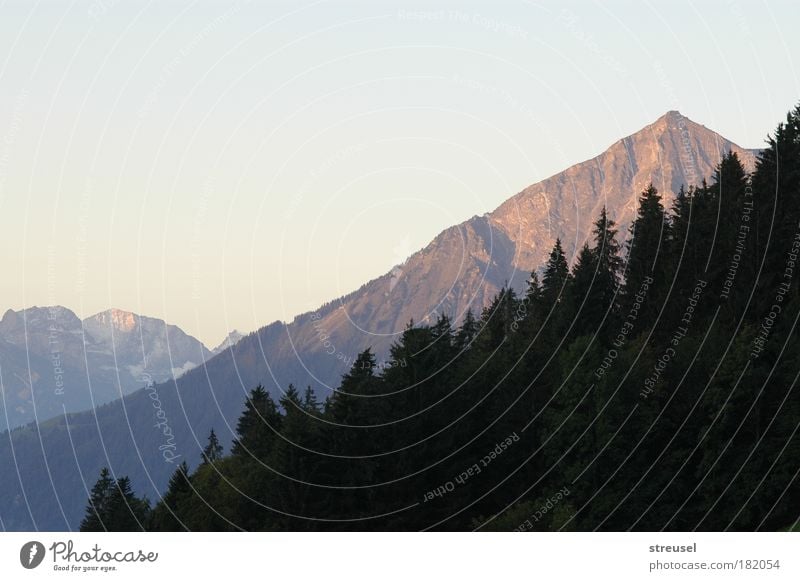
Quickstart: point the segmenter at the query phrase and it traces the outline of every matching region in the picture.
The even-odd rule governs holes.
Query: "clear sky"
[[[522,188],[600,152],[673,108],[746,147],[756,147],[800,98],[798,77],[800,4],[793,0],[540,2],[536,1],[349,1],[7,0],[0,4],[0,310],[61,303],[84,317],[112,306],[166,319],[213,346],[231,329],[253,330],[276,319],[285,320],[357,288],[421,248],[445,227],[491,210]]]

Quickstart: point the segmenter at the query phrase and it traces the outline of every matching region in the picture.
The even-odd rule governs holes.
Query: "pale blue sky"
[[[800,54],[800,10],[794,1],[427,2],[183,1],[9,1],[0,3],[0,243],[3,247],[0,309],[60,303],[85,316],[113,306],[164,318],[213,345],[232,327],[247,330],[312,309],[389,270],[447,226],[490,210],[521,189],[603,150],[673,108],[746,147],[757,147],[800,96],[795,60]]]

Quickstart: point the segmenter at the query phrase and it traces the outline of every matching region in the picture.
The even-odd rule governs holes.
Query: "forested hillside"
[[[212,432],[201,465],[176,469],[166,494],[150,508],[125,483],[103,476],[91,496],[83,526],[88,530],[469,530],[776,530],[791,527],[800,516],[800,453],[797,432],[800,421],[798,320],[800,309],[800,110],[797,106],[776,129],[749,176],[736,152],[725,155],[710,182],[686,189],[667,208],[653,185],[642,191],[626,243],[604,209],[595,218],[593,237],[570,267],[559,240],[544,266],[533,273],[525,293],[503,288],[484,312],[468,315],[457,328],[444,314],[432,325],[410,322],[383,365],[369,349],[361,353],[331,398],[320,402],[312,391],[288,385],[279,401],[254,385],[237,426],[238,438],[225,452]]]

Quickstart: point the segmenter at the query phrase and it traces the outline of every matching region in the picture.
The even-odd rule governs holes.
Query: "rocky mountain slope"
[[[601,209],[605,204],[611,217],[616,220],[623,237],[635,214],[638,194],[652,182],[663,196],[666,208],[682,186],[699,185],[703,179],[711,176],[722,155],[730,151],[736,152],[749,172],[754,168],[756,151],[742,148],[711,130],[686,118],[676,111],[671,111],[636,133],[618,141],[597,157],[575,165],[560,173],[527,188],[504,203],[489,215],[491,224],[514,241],[518,253],[514,264],[525,270],[536,268],[545,261],[556,236],[560,236],[569,257],[581,247]]]

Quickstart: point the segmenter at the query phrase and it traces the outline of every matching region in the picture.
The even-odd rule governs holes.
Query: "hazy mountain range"
[[[63,413],[88,409],[111,401],[154,382],[160,383],[181,375],[236,342],[242,336],[237,332],[232,332],[218,348],[211,350],[176,326],[160,320],[117,309],[108,310],[82,320],[71,310],[60,306],[30,308],[19,311],[8,310],[0,321],[0,379],[2,383],[2,400],[0,404],[0,429],[11,428],[37,420],[41,422]]]
[[[76,528],[89,490],[101,466],[109,466],[114,474],[129,474],[137,490],[155,499],[182,458],[194,464],[212,426],[225,444],[229,444],[247,392],[260,382],[275,394],[292,382],[300,388],[310,384],[323,397],[328,395],[361,349],[372,345],[381,357],[410,320],[425,321],[443,311],[458,320],[469,307],[479,312],[505,282],[521,290],[533,269],[541,267],[557,235],[570,257],[586,238],[603,204],[619,223],[622,237],[635,209],[637,196],[651,181],[669,200],[682,184],[694,184],[711,175],[722,154],[734,150],[751,170],[756,154],[671,111],[638,132],[613,144],[604,153],[523,190],[492,212],[444,230],[428,246],[388,272],[355,291],[287,324],[275,321],[177,379],[132,394],[90,412],[78,413],[14,431],[0,442],[0,464],[6,468],[0,475],[0,518],[5,529]]]

